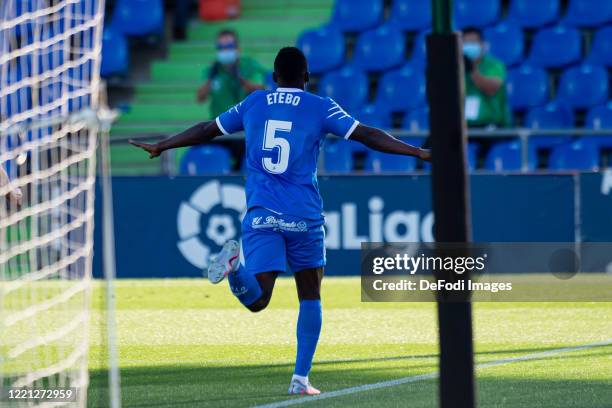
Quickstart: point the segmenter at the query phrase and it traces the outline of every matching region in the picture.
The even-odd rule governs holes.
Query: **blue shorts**
[[[253,275],[264,272],[277,271],[285,272],[287,263],[293,273],[310,268],[324,267],[326,260],[324,241],[325,235],[323,226],[324,220],[306,220],[295,216],[281,215],[261,207],[250,208],[242,221],[242,246],[246,272]]]

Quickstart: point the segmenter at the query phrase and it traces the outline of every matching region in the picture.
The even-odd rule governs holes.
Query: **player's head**
[[[283,47],[278,53],[274,62],[274,68],[273,79],[279,86],[304,88],[305,83],[309,81],[309,75],[306,58],[302,51],[295,47]]]
[[[463,47],[463,51],[464,55],[472,60],[478,60],[484,54],[485,50],[485,45],[484,38],[482,32],[479,28],[473,27],[467,27],[462,30]]]
[[[234,64],[237,60],[239,55],[238,38],[236,32],[232,30],[228,29],[224,29],[219,32],[216,39],[217,59],[221,64],[225,65],[229,65]]]

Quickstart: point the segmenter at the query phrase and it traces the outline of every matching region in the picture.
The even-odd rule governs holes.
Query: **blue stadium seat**
[[[431,26],[432,21],[431,8],[431,0],[422,0],[418,1],[410,0],[394,0],[391,8],[390,21],[402,30],[413,31],[417,31],[427,29]]]
[[[524,37],[522,29],[514,23],[507,21],[503,21],[493,27],[489,28],[484,31],[484,37],[490,45],[490,53],[508,66],[512,66],[521,62],[524,55]]]
[[[377,173],[396,172],[408,172],[416,170],[416,166],[417,162],[416,158],[412,157],[397,155],[383,153],[371,150],[369,151],[365,162],[364,169],[369,172]]]
[[[111,24],[121,32],[127,35],[132,35],[136,36],[162,32],[163,28],[164,12],[162,0],[117,0],[113,14]]]
[[[362,31],[375,27],[381,23],[383,19],[383,0],[336,0],[331,21],[334,26],[343,31],[352,32]]]
[[[545,70],[537,67],[533,67],[529,65],[523,65],[515,69],[509,71],[506,84],[508,99],[509,104],[513,110],[522,110],[531,107],[544,104],[548,100],[549,87],[548,76]]]
[[[592,44],[591,50],[588,59],[589,62],[597,64],[601,64],[609,67],[612,66],[612,26],[607,26],[598,30],[595,34]]]
[[[407,64],[416,69],[424,70],[426,64],[426,37],[429,33],[429,31],[424,31],[419,33],[415,37],[413,41],[412,49],[410,58]]]
[[[588,64],[582,64],[582,65],[568,69],[562,74],[558,92],[558,99],[570,106],[576,108],[586,108],[603,103],[607,100],[608,94],[608,74],[605,68]]]
[[[594,0],[570,0],[567,9],[563,22],[569,25],[583,27],[594,27],[605,23],[612,20],[612,2],[608,1]]]
[[[368,95],[369,85],[367,75],[362,71],[351,66],[346,66],[338,70],[330,72],[324,75],[318,85],[318,94],[332,98],[349,113],[355,112],[364,106]]]
[[[536,65],[548,68],[555,68],[562,67],[580,60],[582,52],[582,43],[579,31],[574,28],[561,26],[543,29],[537,32],[534,38],[529,59]]]
[[[599,167],[599,150],[593,143],[587,143],[582,140],[578,140],[570,143],[561,144],[552,150],[549,160],[549,168],[552,170],[574,170],[597,171]]]
[[[343,34],[337,30],[331,27],[321,27],[321,28],[304,31],[300,36],[297,42],[297,47],[301,49],[307,58],[310,72],[316,74],[338,68],[343,63],[345,51],[345,44]]]
[[[607,103],[602,105],[596,106],[590,109],[587,114],[586,121],[586,127],[593,129],[612,129],[612,100]]]
[[[381,106],[372,104],[366,106],[354,114],[355,118],[365,125],[371,126],[383,129],[390,129],[392,124],[391,121],[391,116],[388,110]]]
[[[181,160],[180,167],[180,174],[185,175],[212,174],[226,174],[230,172],[231,168],[231,156],[227,149],[218,145],[204,145],[190,148]]]
[[[500,13],[500,0],[488,0],[484,1],[480,0],[454,0],[454,11],[455,24],[459,29],[470,26],[483,27],[490,25],[496,22]]]
[[[525,120],[525,126],[532,129],[560,129],[573,128],[574,124],[574,115],[572,110],[568,107],[558,102],[550,102],[545,105],[532,108],[528,111]],[[572,136],[559,136],[553,135],[551,136],[535,136],[530,138],[530,145],[537,149],[548,148],[563,143],[568,142]]]
[[[518,171],[522,169],[522,155],[521,142],[517,140],[512,141],[497,143],[490,149],[485,160],[485,169],[491,171]],[[537,168],[537,159],[535,149],[530,146],[529,145],[527,169],[529,170],[533,170]]]
[[[540,106],[530,109],[526,116],[525,123],[527,127],[537,129],[549,129],[572,128],[574,124],[574,116],[572,110],[562,104],[552,101],[543,106]]]
[[[551,23],[557,20],[559,16],[560,7],[559,0],[512,0],[508,14],[509,18],[516,21],[520,26],[528,28],[537,28]]]
[[[388,72],[383,75],[379,81],[376,99],[376,103],[381,105],[393,112],[403,112],[425,106],[426,87],[424,74],[408,66],[404,68]]]
[[[343,140],[327,143],[326,142],[324,150],[324,167],[326,172],[335,173],[349,173],[353,171],[354,165],[352,144]]]
[[[391,25],[385,25],[378,28],[363,32],[359,37],[357,41],[352,62],[356,66],[367,71],[384,71],[397,66],[403,62],[404,58],[404,35],[400,30]]]
[[[420,108],[407,112],[404,116],[402,124],[402,128],[406,130],[415,131],[424,131],[429,129],[429,109],[426,105],[425,107]]]
[[[128,66],[128,45],[125,36],[112,27],[106,27],[103,32],[102,45],[102,59],[100,71],[101,76],[108,77],[112,75],[126,73]]]
[[[585,127],[592,129],[612,129],[612,101],[609,101],[608,103],[591,108],[586,115]],[[609,149],[612,148],[612,131],[610,135],[600,136],[593,136],[589,137],[585,136],[582,139],[594,144],[599,148],[605,148]]]

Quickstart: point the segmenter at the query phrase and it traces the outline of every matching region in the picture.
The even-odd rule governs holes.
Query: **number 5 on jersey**
[[[278,132],[290,132],[292,128],[292,122],[276,120],[267,120],[265,124],[265,128],[263,144],[263,150],[268,152],[273,151],[276,147],[278,150],[278,158],[275,163],[272,158],[266,157],[262,158],[262,164],[265,170],[273,174],[281,174],[286,171],[289,163],[290,145],[287,139],[279,137],[275,134]]]

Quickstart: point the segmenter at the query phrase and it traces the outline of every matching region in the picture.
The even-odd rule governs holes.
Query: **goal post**
[[[102,25],[104,16],[104,0],[1,0],[0,5],[0,170],[8,176],[0,186],[0,387],[26,389],[71,389],[75,391],[71,398],[29,400],[26,406],[87,406],[90,332],[98,327],[108,330],[115,329],[113,324],[100,325],[97,318],[101,310],[92,310],[93,276],[94,205],[97,171],[97,153],[101,128],[107,129],[99,104]],[[21,406],[5,399],[0,402],[0,406]],[[21,203],[15,199],[15,192],[21,192]],[[112,318],[112,312],[104,311]]]

